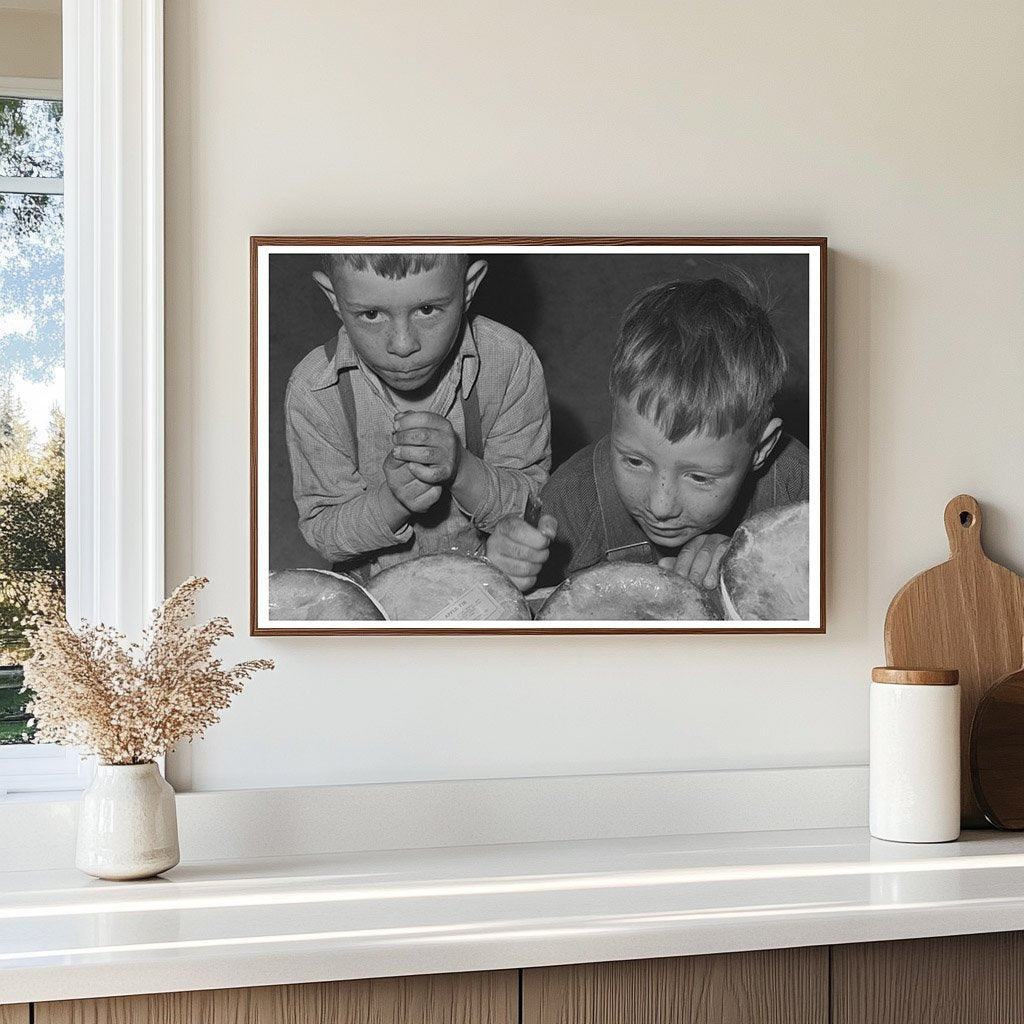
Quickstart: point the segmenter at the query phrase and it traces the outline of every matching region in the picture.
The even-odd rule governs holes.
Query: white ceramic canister
[[[957,670],[874,668],[872,674],[870,701],[870,832],[875,838],[906,843],[929,843],[955,841],[960,835],[960,689]]]

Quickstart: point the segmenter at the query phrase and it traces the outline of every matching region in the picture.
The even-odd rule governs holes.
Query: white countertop
[[[1024,835],[968,831],[956,844],[902,845],[871,840],[864,829],[834,829],[533,843],[181,864],[160,879],[122,884],[90,880],[73,870],[0,872],[0,1004],[67,998],[504,968],[1024,929]]]

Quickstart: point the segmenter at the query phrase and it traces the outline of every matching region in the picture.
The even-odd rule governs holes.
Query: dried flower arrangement
[[[219,720],[219,716],[252,673],[274,667],[272,660],[249,660],[226,669],[213,654],[214,645],[233,634],[226,617],[217,617],[203,625],[189,627],[184,623],[194,614],[196,594],[210,581],[194,576],[180,585],[155,611],[141,641],[126,647],[126,637],[110,627],[83,622],[77,631],[62,617],[39,621],[32,640],[34,654],[25,664],[25,689],[35,694],[27,708],[37,721],[35,740],[85,748],[106,764],[124,765],[149,763],[183,739],[195,737]]]

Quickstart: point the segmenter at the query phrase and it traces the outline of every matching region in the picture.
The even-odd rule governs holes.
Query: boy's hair
[[[755,441],[773,416],[774,400],[783,383],[788,363],[764,308],[744,297],[735,287],[719,279],[673,281],[650,287],[633,300],[624,315],[612,363],[609,385],[613,398],[629,401],[641,415],[656,422],[671,443],[697,431],[718,438],[742,429]]]
[[[403,253],[332,253],[324,255],[322,261],[323,272],[334,281],[336,271],[342,266],[348,266],[360,271],[370,270],[378,276],[394,280],[398,280],[446,264],[453,264],[465,269],[469,262],[469,254],[457,253]]]

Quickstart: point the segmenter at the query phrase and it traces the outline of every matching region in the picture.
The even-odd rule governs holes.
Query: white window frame
[[[150,611],[164,597],[163,0],[63,0],[63,86],[65,145],[65,285],[67,606],[69,619],[105,622],[137,637]],[[50,793],[82,788],[91,776],[92,763],[58,747],[13,746],[0,759],[0,791]]]

